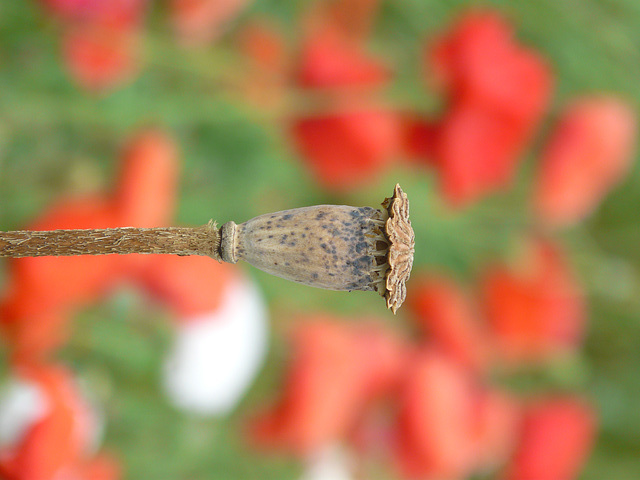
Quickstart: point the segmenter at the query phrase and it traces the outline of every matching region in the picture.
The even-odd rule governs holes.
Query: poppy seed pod
[[[234,263],[241,259],[268,273],[306,285],[333,290],[375,290],[386,298],[387,306],[395,312],[403,302],[406,295],[405,284],[411,272],[414,250],[414,233],[410,224],[408,199],[397,184],[393,196],[382,203],[384,209],[328,205],[308,207],[262,215],[239,225],[229,221],[218,230],[214,221],[199,227],[161,227],[149,228],[125,227],[94,229],[67,229],[40,231],[29,230],[0,232],[0,256],[13,258],[57,256],[150,254],[197,255],[208,256],[219,261]]]
[[[229,221],[221,227],[220,255],[222,260],[232,263],[242,260],[272,275],[314,287],[335,290],[370,290],[379,292],[386,300],[387,306],[395,313],[404,301],[406,294],[405,283],[409,278],[413,261],[415,237],[409,218],[409,206],[406,194],[396,185],[393,196],[382,203],[383,211],[372,208],[330,205],[321,205],[282,211],[259,216],[239,225]]]

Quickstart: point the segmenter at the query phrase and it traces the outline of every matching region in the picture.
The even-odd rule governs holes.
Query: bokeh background
[[[76,303],[68,338],[42,356],[49,362],[63,365],[85,386],[104,420],[104,445],[130,479],[391,478],[631,479],[640,474],[640,327],[639,230],[640,178],[633,147],[640,78],[640,5],[634,0],[483,2],[415,0],[391,1],[123,1],[111,2],[32,0],[0,2],[0,231],[26,228],[61,201],[116,189],[129,144],[153,128],[150,150],[178,159],[177,195],[154,199],[164,189],[145,191],[144,174],[128,177],[138,195],[175,211],[170,223],[199,226],[213,220],[240,222],[266,212],[324,203],[377,206],[399,182],[409,195],[417,248],[408,305],[393,316],[371,292],[329,292],[285,282],[242,264],[243,278],[253,278],[267,303],[269,336],[266,358],[248,388],[224,414],[204,415],[174,407],[162,390],[163,363],[177,332],[172,311],[151,302],[127,280]],[[369,322],[401,343],[391,383],[364,397],[333,400],[332,380],[318,380],[313,371],[327,369],[329,378],[341,369],[339,359],[305,360],[304,350],[323,358],[323,348],[307,338],[292,346],[291,334],[300,324],[316,326],[306,337],[360,336],[353,326]],[[505,395],[505,407],[495,407],[497,454],[485,464],[452,461],[469,447],[445,433],[465,426],[436,425],[444,404],[459,408],[467,382]],[[256,440],[254,416],[284,395],[279,418],[297,433],[287,435],[262,425]],[[323,476],[310,466],[319,452],[336,447],[350,459]],[[522,440],[537,424],[532,409],[561,397],[560,406],[530,440]],[[19,364],[9,332],[2,350],[2,376],[9,379]],[[9,261],[0,262],[0,289],[8,297],[19,286]],[[433,48],[467,18],[473,25],[436,55]],[[346,417],[316,436],[303,425],[325,422],[322,415]],[[453,114],[468,107],[478,121],[453,128]],[[59,287],[54,270],[41,277],[52,292]],[[545,180],[543,165],[562,164],[555,178]],[[503,268],[507,273],[491,287],[487,272]],[[5,312],[4,324],[37,322],[27,316],[15,319]],[[359,418],[376,401],[375,422]],[[312,393],[294,393],[309,375]],[[380,367],[377,355],[368,356],[367,371]],[[507,27],[482,26],[483,14]],[[347,364],[359,361],[352,347],[344,347],[353,356],[341,358]],[[320,403],[337,404],[314,417]],[[459,366],[470,356],[482,366]],[[526,473],[528,464],[548,465],[542,469]],[[317,326],[338,325],[339,335]],[[356,414],[340,404],[357,402]],[[437,292],[450,282],[455,293]],[[411,367],[426,357],[424,371]],[[18,470],[14,478],[36,478]],[[487,84],[473,80],[485,71]],[[455,324],[453,333],[438,322]]]

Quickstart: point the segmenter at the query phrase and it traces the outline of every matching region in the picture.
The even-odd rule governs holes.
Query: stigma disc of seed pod
[[[383,202],[384,211],[368,207],[322,205],[288,210],[259,216],[239,225],[229,222],[222,226],[220,253],[223,260],[232,263],[242,260],[270,274],[310,286],[333,290],[369,290],[376,291],[386,298],[387,306],[395,313],[404,301],[406,294],[405,283],[409,277],[413,261],[414,247],[414,234],[409,219],[408,198],[397,184],[393,196]]]

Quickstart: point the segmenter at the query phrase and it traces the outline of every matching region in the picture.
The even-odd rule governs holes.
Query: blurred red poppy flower
[[[312,30],[318,26],[323,27],[330,26],[346,41],[352,44],[363,44],[370,36],[372,28],[380,8],[381,0],[330,0],[323,2],[316,2],[310,9],[306,18],[307,23],[306,27]]]
[[[539,178],[536,187],[534,202],[537,215],[543,222],[554,225],[564,225],[574,223],[592,212],[611,188],[621,180],[628,171],[632,161],[636,138],[637,120],[631,108],[621,100],[613,97],[596,97],[581,99],[570,105],[562,115],[542,155]]]
[[[461,17],[452,30],[436,41],[428,52],[428,73],[432,73],[435,80],[454,102],[470,103],[488,110],[523,121],[539,118],[544,113],[550,92],[551,76],[545,61],[534,51],[518,44],[514,36],[514,28],[500,14],[493,12],[471,12]]]
[[[223,33],[226,24],[242,11],[250,1],[248,0],[172,0],[169,4],[169,11],[173,27],[180,40],[185,44],[192,45],[200,45],[208,43]]]
[[[466,204],[489,192],[503,187],[511,180],[522,145],[522,135],[520,130],[515,130],[510,119],[497,115],[489,114],[484,110],[471,104],[460,104],[451,108],[439,128],[435,142],[435,158],[432,163],[440,175],[441,188],[446,200],[452,205],[459,206]]]
[[[495,57],[512,47],[514,28],[498,12],[480,11],[467,12],[459,18],[453,27],[434,42],[426,52],[426,75],[440,88],[447,92],[455,92],[459,95],[468,89],[468,83],[475,81],[471,72],[476,74],[487,75],[476,70],[486,65],[486,59]]]
[[[69,475],[91,461],[88,451],[100,428],[94,414],[78,390],[70,373],[63,368],[46,365],[21,365],[16,369],[17,373],[16,381],[5,395],[2,406],[6,414],[13,414],[13,430],[2,432],[11,443],[2,447],[0,463],[7,477],[11,480],[54,480],[60,478],[76,478]],[[8,426],[3,422],[3,429]]]
[[[591,448],[595,434],[595,415],[590,406],[578,399],[567,397],[541,400],[529,406],[526,411],[514,457],[503,478],[507,480],[572,480],[576,478]]]
[[[401,128],[402,136],[401,144],[404,155],[413,162],[431,165],[435,164],[434,155],[435,141],[437,137],[437,125],[432,121],[414,114],[406,114],[402,116],[402,124]]]
[[[300,56],[297,76],[299,85],[306,88],[329,89],[376,87],[383,86],[390,78],[390,70],[379,60],[373,58],[365,53],[362,46],[348,41],[334,28],[327,27],[318,29],[309,35],[302,47]]]
[[[287,378],[284,395],[275,407],[253,421],[251,426],[254,439],[260,444],[285,448],[301,454],[315,452],[345,437],[364,413],[363,408],[374,398],[390,388],[397,379],[402,357],[401,348],[394,337],[372,325],[344,326],[329,317],[316,316],[297,328],[294,337],[294,354]]]
[[[276,108],[278,103],[284,100],[290,74],[290,56],[285,41],[279,28],[267,20],[261,19],[252,22],[245,26],[238,36],[238,45],[246,63],[247,69],[240,86],[249,98],[264,106]]]
[[[287,56],[283,38],[278,28],[266,20],[262,19],[258,21],[254,20],[242,29],[239,40],[243,53],[263,68],[277,72],[285,70],[287,63]]]
[[[94,26],[106,27],[117,30],[128,30],[140,24],[147,4],[147,0],[111,0],[107,1],[101,0],[40,0],[43,4],[64,21],[73,23],[90,24]]]
[[[424,349],[416,354],[410,362],[400,394],[400,414],[398,422],[398,434],[397,457],[401,473],[408,478],[440,478],[461,479],[471,472],[474,462],[472,385],[466,371],[446,356],[434,349]]]
[[[133,78],[138,69],[140,61],[140,40],[137,32],[123,31],[111,28],[89,25],[69,27],[64,34],[63,45],[63,57],[69,73],[80,86],[91,91],[103,91],[122,85]]]
[[[11,362],[24,362],[45,357],[50,352],[62,345],[68,338],[70,334],[69,316],[66,311],[52,310],[48,311],[42,310],[35,297],[21,293],[25,290],[18,290],[18,294],[9,293],[8,298],[0,302],[0,325],[4,344],[11,355]],[[27,316],[26,311],[32,312]]]
[[[448,96],[449,107],[437,130],[434,151],[436,167],[442,178],[443,192],[447,200],[454,205],[466,204],[492,191],[503,188],[510,182],[519,158],[534,132],[548,104],[552,83],[551,74],[546,64],[538,54],[518,44],[513,37],[512,27],[496,13],[473,12],[463,17],[449,33],[438,39],[429,51],[428,68]]]
[[[486,314],[490,330],[499,354],[505,359],[515,361],[531,361],[543,359],[552,354],[575,348],[582,336],[585,319],[585,307],[582,293],[561,250],[547,241],[535,240],[529,247],[517,265],[513,267],[502,265],[495,266],[486,273],[482,281],[482,287]]]
[[[114,197],[115,208],[121,222],[125,225],[140,227],[157,227],[167,225],[173,217],[177,193],[177,182],[180,163],[178,157],[178,149],[173,139],[161,130],[150,130],[139,132],[127,142],[121,160],[121,169]]]
[[[124,84],[134,76],[139,67],[141,42],[139,37],[148,0],[40,0],[43,4],[61,20],[63,28],[62,47],[63,60],[70,75],[79,86],[90,91],[97,92],[104,91]]]
[[[474,471],[485,471],[494,469],[505,464],[513,452],[521,416],[521,408],[515,398],[502,390],[485,388],[486,389],[477,389],[474,395],[474,421],[472,438],[474,443]]]
[[[112,455],[101,453],[89,461],[82,464],[77,467],[74,473],[77,480],[116,480],[123,478],[121,466],[117,459]]]
[[[421,350],[411,359],[399,392],[400,411],[396,451],[399,468],[406,478],[434,478],[463,479],[474,472],[492,470],[505,463],[511,453],[517,430],[520,413],[517,402],[506,393],[477,383],[477,379],[450,357],[434,347],[428,347]]]
[[[295,140],[306,162],[320,184],[329,189],[343,191],[370,181],[379,175],[383,169],[389,165],[397,151],[399,140],[398,119],[395,114],[383,109],[367,108],[369,109],[322,115],[295,120],[292,130]]]
[[[489,360],[489,345],[487,335],[479,321],[475,307],[464,291],[449,278],[442,276],[423,276],[412,280],[408,296],[409,308],[417,323],[431,338],[436,344],[454,359],[473,371],[478,372],[482,371],[487,367]]]
[[[286,448],[302,454],[312,452],[332,443],[346,434],[354,415],[358,413],[360,400],[357,386],[358,370],[350,336],[345,328],[336,323],[322,321],[307,325],[296,332],[293,362],[288,374],[284,396],[275,408],[256,420],[252,426],[253,434],[259,443],[270,444]]]
[[[7,293],[0,303],[0,321],[14,355],[20,358],[40,357],[66,340],[69,310],[85,305],[107,291],[122,274],[124,267],[122,257],[113,258],[104,256],[84,256],[80,257],[46,257],[17,259],[9,261],[9,285]],[[110,203],[102,197],[87,197],[59,203],[28,228],[35,230],[47,230],[67,228],[112,228],[120,225]]]
[[[174,255],[160,255],[150,259],[146,257],[135,273],[135,277],[145,292],[155,299],[166,305],[180,318],[188,319],[197,315],[216,310],[222,301],[225,292],[225,285],[240,275],[233,266],[214,262],[210,259],[196,256],[182,257]]]
[[[345,37],[334,25],[326,24],[313,30],[303,45],[297,70],[297,81],[307,94],[319,96],[323,100],[323,109],[320,113],[299,117],[293,121],[292,134],[304,160],[322,186],[331,190],[342,191],[361,185],[374,179],[390,164],[399,151],[401,139],[400,118],[397,112],[380,105],[374,94],[387,83],[390,76],[387,68],[382,62],[367,55],[360,42],[356,43]]]
[[[67,304],[72,298],[77,302],[83,303],[105,289],[122,267],[118,259],[101,256],[84,256],[82,257],[47,257],[18,259],[10,262],[11,276],[19,287],[29,290],[43,307],[55,309]],[[118,226],[118,220],[108,200],[98,196],[86,197],[61,201],[52,207],[27,228],[31,230],[110,228]]]

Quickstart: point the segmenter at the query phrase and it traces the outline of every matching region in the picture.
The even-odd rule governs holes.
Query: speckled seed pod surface
[[[393,197],[385,200],[383,211],[368,207],[322,205],[289,210],[258,216],[240,225],[230,221],[221,228],[221,255],[223,260],[234,263],[241,259],[270,274],[310,286],[334,290],[369,290],[376,291],[386,298],[388,307],[395,312],[405,299],[404,283],[409,277],[413,260],[414,242],[413,232],[408,217],[408,199],[397,185]]]
[[[374,290],[381,279],[377,258],[381,258],[383,264],[388,246],[382,232],[384,224],[382,213],[372,207],[359,207],[320,205],[316,206],[283,211],[259,216],[237,226],[235,253],[236,259],[243,260],[268,273],[290,280],[316,287],[334,290]]]

